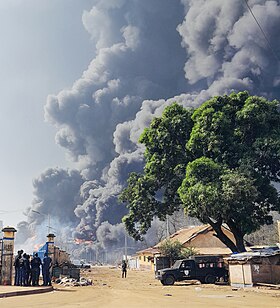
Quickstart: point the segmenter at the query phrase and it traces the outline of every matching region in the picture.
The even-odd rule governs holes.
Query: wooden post
[[[12,280],[13,264],[14,244],[14,240],[16,229],[12,227],[5,227],[2,231],[4,235],[3,236],[3,246],[2,265],[1,284],[4,285],[12,285]]]

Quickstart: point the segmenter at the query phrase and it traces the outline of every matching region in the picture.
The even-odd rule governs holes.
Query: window
[[[182,262],[181,267],[183,269],[191,269],[192,266],[190,262]]]

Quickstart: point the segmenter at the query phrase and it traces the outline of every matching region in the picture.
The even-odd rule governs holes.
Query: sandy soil
[[[162,286],[160,282],[155,280],[152,272],[136,271],[128,271],[127,279],[122,279],[120,274],[120,269],[104,267],[95,267],[88,271],[84,271],[81,276],[93,279],[93,285],[82,287],[64,287],[57,285],[53,286],[57,289],[50,293],[24,296],[20,296],[0,299],[0,308],[43,307],[49,307],[53,308],[62,307],[103,307],[107,308],[145,307],[150,308],[179,307],[221,307],[225,308],[242,307],[280,307],[280,291],[276,291],[260,289],[249,290],[238,290],[234,291],[228,286],[202,285],[190,285],[186,283],[177,283],[173,286]]]

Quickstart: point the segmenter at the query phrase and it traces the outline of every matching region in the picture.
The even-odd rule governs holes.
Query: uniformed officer
[[[44,256],[42,264],[43,283],[44,286],[51,285],[51,282],[50,271],[52,263],[52,259],[49,257],[47,253],[45,253]]]

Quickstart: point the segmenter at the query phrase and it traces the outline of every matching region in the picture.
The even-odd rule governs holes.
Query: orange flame
[[[94,242],[89,240],[77,239],[78,238],[74,239],[74,243],[79,245],[80,244],[84,244],[89,245],[93,243]]]
[[[79,239],[74,239],[74,243],[77,244],[82,244],[84,241],[85,240]]]

